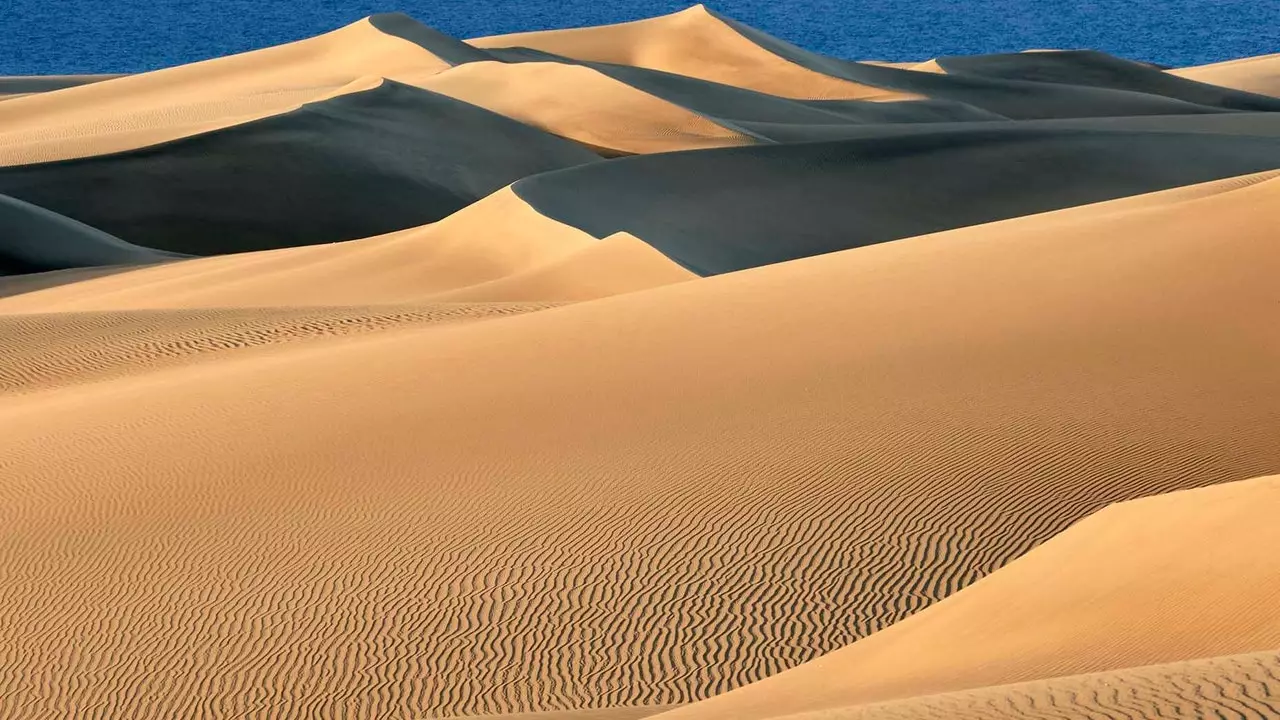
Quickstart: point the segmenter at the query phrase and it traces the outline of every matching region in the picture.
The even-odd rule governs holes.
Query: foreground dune
[[[1275,714],[1278,586],[1272,509],[1280,499],[1280,326],[1275,321],[1280,212],[1280,99],[1266,89],[1270,57],[1180,72],[1080,49],[937,58],[923,63],[854,62],[815,54],[702,8],[621,25],[458,41],[400,14],[378,15],[300,43],[122,78],[0,78],[0,605],[0,718],[502,717],[511,720],[966,718],[1270,717]]]
[[[806,711],[1045,679],[1280,648],[1280,620],[1273,611],[1280,599],[1280,565],[1272,550],[1280,539],[1280,529],[1271,519],[1280,494],[1280,477],[1270,477],[1132,501],[1102,510],[975,585],[875,635],[788,672],[664,716],[668,718],[768,718]]]
[[[18,396],[3,404],[5,571],[0,600],[11,618],[3,646],[28,649],[5,657],[5,709],[110,706],[135,718],[206,713],[460,714],[687,702],[755,680],[882,629],[967,585],[1110,502],[1252,476],[1278,468],[1272,362],[1279,341],[1269,316],[1277,183],[1271,174],[866,248],[508,318],[259,348],[216,363],[188,364]],[[67,363],[54,346],[35,366]],[[270,704],[249,689],[271,687]]]
[[[256,118],[265,117],[333,93],[365,77],[393,77],[400,72],[420,73],[425,69],[443,70],[450,65],[424,48],[387,33],[366,20],[318,37],[257,51],[83,85],[53,93],[44,93],[5,102],[0,109],[0,148],[7,153],[12,145],[33,147],[5,163],[54,160],[98,154],[170,140]],[[119,133],[129,133],[129,142],[118,140]]]

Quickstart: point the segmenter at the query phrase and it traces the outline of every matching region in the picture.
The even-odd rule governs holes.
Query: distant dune
[[[1046,51],[888,63],[819,56],[701,7],[630,24],[458,40],[394,13],[288,45],[133,76],[0,79],[0,667],[0,718],[503,718],[523,720],[1242,717],[1280,717],[1275,506],[1280,506],[1280,293],[1280,101],[1270,56],[1173,71],[1088,50]]]

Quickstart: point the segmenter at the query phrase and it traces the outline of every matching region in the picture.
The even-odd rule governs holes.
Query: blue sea
[[[716,0],[707,4],[717,11],[814,51],[852,59],[913,60],[945,55],[1016,51],[1029,48],[1091,48],[1134,59],[1179,66],[1280,51],[1280,0]],[[315,35],[377,12],[402,11],[435,28],[458,37],[628,21],[683,9],[688,3],[653,0],[0,0],[0,75],[115,72],[135,72],[263,47]]]

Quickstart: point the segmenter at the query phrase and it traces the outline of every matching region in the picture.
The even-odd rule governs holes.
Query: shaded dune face
[[[767,718],[804,710],[843,707],[1023,682],[1245,653],[1280,646],[1280,621],[1269,610],[1280,598],[1280,565],[1268,550],[1280,539],[1280,530],[1268,519],[1280,494],[1280,477],[1268,477],[1120,503],[1086,518],[1003,569],[922,612],[849,647],[746,688],[671,713],[671,718]],[[1029,689],[1009,691],[1011,701]]]
[[[948,129],[837,142],[747,148],[635,158],[522,180],[513,189],[542,214],[601,237],[624,230],[644,239],[683,266],[705,276],[917,235],[1175,186],[1280,167],[1280,142],[1275,137],[1071,130],[1051,131],[1026,128],[964,130]]]
[[[288,113],[147,148],[110,155],[0,169],[0,190],[147,247],[203,255],[322,243],[361,238],[438,220],[524,176],[600,159],[586,148],[466,103],[387,80],[374,88],[307,105]]]
[[[821,57],[700,7],[635,23],[459,41],[400,14],[379,15],[298,43],[120,78],[0,78],[0,718],[507,718],[511,720],[989,718],[1272,717],[1277,684],[1279,452],[1280,101],[1270,90],[1274,57],[1176,71],[1087,51],[1045,51],[891,64]]]

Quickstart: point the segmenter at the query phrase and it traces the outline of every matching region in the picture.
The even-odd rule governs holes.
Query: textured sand
[[[853,645],[778,676],[670,714],[669,718],[769,718],[806,710],[853,705],[1029,681],[1258,651],[1280,646],[1280,564],[1272,550],[1280,540],[1280,527],[1271,520],[1280,497],[1280,475],[1122,503],[1098,512],[990,576],[929,609]]]
[[[922,63],[858,63],[815,55],[699,7],[634,24],[458,41],[400,15],[377,15],[317,39],[125,78],[0,78],[0,140],[0,642],[0,718],[504,718],[508,720],[991,718],[1277,717],[1280,478],[1280,293],[1280,98],[1266,96],[1270,57],[1176,72],[1084,50],[940,58]]]
[[[753,681],[879,630],[972,582],[1109,502],[1255,475],[1277,466],[1274,359],[1280,340],[1265,308],[1272,292],[1277,181],[1257,177],[867,248],[509,318],[272,346],[218,362],[201,362],[20,396],[3,404],[5,579],[0,602],[13,617],[5,641],[6,701],[37,715],[104,704],[132,717],[232,712],[447,714],[683,702]],[[32,368],[68,362],[54,346]]]
[[[786,720],[932,720],[946,718],[958,720],[1130,720],[1134,718],[1162,718],[1172,720],[1199,720],[1205,718],[1280,718],[1280,654],[1269,651],[1053,679],[788,716]]]

